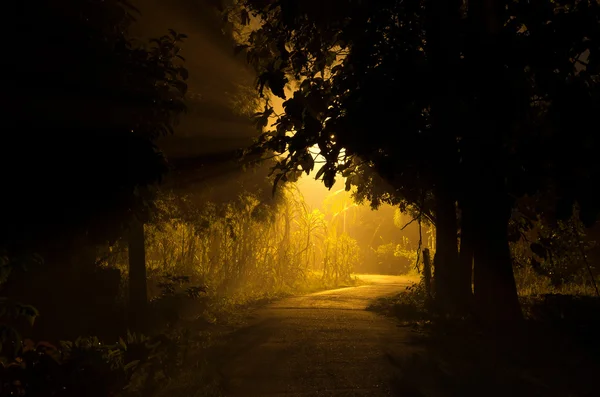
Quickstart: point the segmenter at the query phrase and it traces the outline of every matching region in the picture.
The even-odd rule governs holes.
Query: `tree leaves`
[[[284,91],[285,84],[287,84],[288,80],[285,76],[284,71],[278,70],[270,73],[268,80],[269,87],[273,94],[282,99],[286,99]]]
[[[249,24],[250,22],[250,17],[248,12],[246,9],[242,9],[240,15],[240,21],[243,26],[245,26]]]
[[[309,175],[312,170],[313,170],[315,162],[313,156],[309,153],[311,152],[306,152],[300,156],[298,162],[298,163],[304,172],[308,175]]]
[[[264,1],[247,1],[245,7],[260,14],[265,23],[249,43],[256,56],[251,63],[261,72],[260,92],[266,84],[274,94],[284,99],[282,72],[301,80],[292,98],[284,103],[285,113],[277,127],[277,135],[292,134],[287,148],[293,154],[298,154],[316,142],[329,166],[320,168],[316,175],[328,184],[332,182],[338,160],[334,148],[341,147],[367,163],[381,178],[363,175],[347,184],[361,183],[365,197],[398,202],[399,198],[418,200],[421,195],[416,193],[431,188],[436,170],[445,169],[448,161],[458,163],[468,150],[479,151],[466,146],[465,131],[453,132],[462,142],[460,152],[452,150],[444,164],[437,164],[438,156],[424,156],[417,148],[429,148],[439,135],[430,113],[434,101],[432,77],[433,66],[428,47],[424,49],[425,15],[422,8],[400,2],[381,4],[363,3],[359,10],[341,2],[335,11],[320,16],[290,2],[274,3],[281,6],[281,13],[265,12]],[[574,72],[573,59],[589,47],[590,71],[594,70],[597,43],[590,39],[597,27],[598,6],[583,2],[570,4],[572,11],[556,13],[556,4],[516,1],[507,6],[512,17],[503,30],[499,43],[506,69],[505,74],[507,99],[500,141],[510,142],[510,154],[504,159],[511,164],[504,171],[511,193],[518,196],[547,187],[540,173],[565,181],[576,179],[569,176],[558,176],[556,170],[576,170],[575,163],[581,168],[590,169],[589,164],[566,155],[560,140],[571,141],[568,130],[587,131],[582,120],[593,125],[593,109],[598,109],[598,101],[589,99],[600,79],[586,78],[586,84],[576,83],[586,73]],[[461,59],[457,67],[458,79],[464,82],[456,93],[456,120],[477,118],[481,90],[469,65],[476,56],[462,40],[455,48]],[[287,39],[285,51],[263,50],[270,43],[281,49],[282,36]],[[600,178],[597,171],[582,184],[593,186]],[[298,155],[290,160],[303,169],[302,156]],[[377,187],[377,182],[393,186],[388,192]],[[578,153],[580,144],[574,144],[568,153]],[[281,58],[289,51],[289,64]],[[332,42],[343,47],[334,51]],[[440,151],[451,147],[440,144]],[[464,160],[461,170],[467,169]]]
[[[35,307],[10,300],[4,297],[0,297],[0,319],[7,319],[11,320],[22,319],[20,318],[26,319],[32,326],[37,316],[38,318],[39,313]]]
[[[244,51],[249,48],[249,45],[247,44],[244,44],[240,45],[236,45],[234,48],[234,55],[237,55],[243,51]]]
[[[181,113],[185,111],[188,71],[182,64],[181,43],[187,36],[172,29],[149,42],[140,42],[129,34],[128,29],[131,23],[120,0],[112,1],[69,1],[69,7],[58,7],[55,1],[47,1],[34,9],[16,13],[19,25],[28,26],[22,40],[39,42],[40,46],[22,46],[14,57],[15,79],[29,82],[40,89],[25,96],[11,88],[2,95],[6,98],[20,98],[10,112],[15,126],[28,131],[28,139],[14,139],[5,147],[16,154],[2,159],[2,165],[12,163],[25,150],[32,156],[28,166],[13,173],[5,188],[16,192],[2,211],[3,227],[1,244],[18,241],[20,245],[56,237],[66,238],[95,229],[94,237],[101,240],[114,238],[139,202],[133,195],[134,186],[157,182],[165,170],[164,159],[148,142],[171,132]],[[52,195],[34,208],[25,199],[35,196],[38,189],[54,191]],[[75,177],[71,171],[73,167],[89,176],[85,181]],[[53,62],[39,62],[51,58]],[[16,138],[17,134],[6,132]]]
[[[546,259],[547,255],[547,251],[541,244],[537,243],[531,243],[530,246],[531,251],[540,257],[544,259]]]
[[[273,108],[267,105],[266,104],[263,112],[258,112],[254,114],[254,122],[256,127],[261,131],[265,128],[268,124],[269,119],[274,112]]]

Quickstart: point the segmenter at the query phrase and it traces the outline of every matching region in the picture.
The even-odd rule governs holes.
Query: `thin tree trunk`
[[[431,303],[431,298],[432,294],[431,287],[431,263],[430,252],[428,248],[423,249],[423,278],[425,287],[426,295],[426,303],[428,307]]]
[[[464,207],[461,212],[459,263],[457,271],[456,283],[458,284],[457,289],[461,294],[460,299],[465,308],[469,308],[473,295],[472,282],[474,247],[474,232],[475,228],[472,209]]]
[[[131,326],[137,329],[142,328],[147,308],[147,285],[146,266],[144,236],[144,224],[138,220],[134,220],[130,226],[128,242],[129,244],[129,309]]]

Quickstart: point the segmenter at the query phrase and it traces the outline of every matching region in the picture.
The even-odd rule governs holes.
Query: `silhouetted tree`
[[[152,198],[147,187],[158,181],[167,168],[164,158],[153,142],[160,136],[172,133],[177,116],[186,109],[183,100],[186,90],[187,70],[180,64],[179,45],[185,36],[172,31],[148,44],[133,42],[127,31],[137,11],[124,0],[91,1],[52,0],[38,3],[34,6],[18,3],[15,21],[21,32],[21,43],[7,62],[11,67],[12,73],[3,75],[2,110],[4,118],[12,121],[2,132],[2,164],[4,188],[9,192],[0,211],[0,245],[12,252],[29,251],[40,252],[46,259],[45,274],[63,269],[62,283],[77,284],[83,279],[75,269],[67,266],[70,255],[83,247],[106,242],[120,237],[134,218],[145,219]],[[91,259],[87,265],[94,265],[94,254]],[[39,282],[49,284],[41,275]],[[37,288],[48,295],[47,288]]]
[[[436,286],[439,298],[457,308],[466,304],[470,294],[471,257],[475,264],[475,297],[480,312],[496,322],[513,321],[521,317],[508,246],[507,226],[515,198],[554,186],[562,192],[559,207],[577,200],[585,205],[584,214],[593,214],[595,193],[590,190],[599,176],[598,163],[592,155],[597,148],[597,140],[584,125],[591,125],[598,108],[598,72],[595,55],[598,50],[598,5],[594,2],[510,2],[485,0],[468,2],[335,1],[331,2],[245,1],[237,12],[241,22],[249,25],[251,17],[257,18],[261,27],[252,31],[246,44],[249,60],[259,72],[258,87],[260,93],[267,86],[274,95],[284,98],[285,114],[279,116],[273,130],[268,130],[258,144],[285,155],[276,167],[281,180],[302,172],[311,172],[315,165],[309,149],[316,146],[326,162],[315,174],[331,187],[338,172],[360,185],[361,178],[351,179],[364,163],[390,185],[394,194],[417,207],[427,197],[433,197],[432,213],[437,227]],[[463,252],[461,260],[457,255],[457,201],[461,212]],[[265,128],[273,109],[267,107],[262,118]],[[288,83],[294,94],[287,100],[284,89]],[[429,148],[429,155],[422,155],[421,147]],[[570,146],[570,154],[558,150]]]

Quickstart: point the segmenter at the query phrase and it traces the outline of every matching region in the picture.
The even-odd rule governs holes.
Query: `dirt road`
[[[398,327],[395,322],[364,310],[369,302],[376,297],[393,294],[403,290],[411,282],[407,278],[398,276],[361,276],[370,284],[360,286],[326,291],[299,297],[285,299],[260,310],[249,326],[233,334],[221,359],[221,371],[225,396],[392,396],[400,394],[392,387],[398,376],[397,360],[407,356],[415,347],[408,343],[411,335],[406,329]]]

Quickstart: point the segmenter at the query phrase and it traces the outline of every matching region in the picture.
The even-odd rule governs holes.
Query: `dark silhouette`
[[[338,172],[362,189],[361,167],[373,168],[388,184],[388,192],[380,197],[392,203],[394,195],[434,216],[437,234],[436,287],[439,299],[451,311],[473,308],[497,326],[521,319],[508,244],[507,228],[515,198],[541,191],[560,190],[555,203],[562,216],[569,216],[575,200],[582,206],[582,219],[592,223],[599,209],[592,189],[599,175],[593,153],[597,150],[593,133],[583,125],[592,125],[597,101],[597,77],[592,56],[598,45],[590,37],[598,28],[596,2],[575,2],[566,10],[552,3],[518,2],[505,7],[504,2],[488,1],[476,2],[465,9],[460,2],[436,2],[407,4],[394,2],[280,3],[247,1],[244,6],[267,22],[249,38],[248,56],[259,72],[259,91],[268,86],[275,95],[285,98],[283,87],[290,77],[303,80],[284,105],[285,113],[277,119],[276,130],[267,132],[261,146],[288,155],[277,167],[280,177],[314,169],[307,150],[317,144],[326,162],[316,174],[331,187]],[[458,259],[456,202],[460,208],[464,250]],[[474,291],[470,292],[471,256],[474,260]],[[266,51],[262,45],[264,41],[280,43]],[[429,156],[422,156],[418,147],[429,147]],[[433,196],[430,208],[426,208],[427,196]],[[295,129],[293,137],[284,133]]]

